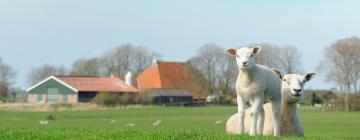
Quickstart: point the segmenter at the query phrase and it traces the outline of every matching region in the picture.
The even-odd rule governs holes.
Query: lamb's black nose
[[[292,89],[297,93],[301,92],[301,89]]]
[[[247,64],[247,61],[243,62],[242,61],[243,65],[245,65]]]

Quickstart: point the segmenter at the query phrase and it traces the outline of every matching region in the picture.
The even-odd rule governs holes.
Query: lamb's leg
[[[263,106],[261,106],[259,112],[259,116],[260,114],[257,124],[257,134],[259,135],[263,135],[264,121],[265,118],[263,117],[265,117],[264,110]]]
[[[238,94],[237,99],[238,110],[239,116],[239,134],[243,134],[244,132],[244,127],[245,111],[245,102]]]
[[[279,101],[271,101],[272,108],[272,112],[274,125],[274,136],[280,136],[281,132],[280,134],[280,118],[281,102]]]
[[[258,98],[255,98],[252,105],[252,118],[251,118],[252,120],[250,130],[250,135],[253,136],[257,135],[257,123],[259,116],[260,108],[262,108],[263,101],[262,100],[259,96]]]

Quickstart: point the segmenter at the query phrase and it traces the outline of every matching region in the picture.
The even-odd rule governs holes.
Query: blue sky
[[[322,50],[338,39],[353,36],[360,36],[360,1],[334,1],[324,0],[314,1],[310,0],[296,1],[261,1],[255,0],[251,1],[189,0],[174,1],[164,0],[134,0],[128,1],[64,0],[0,0],[0,55],[2,59],[13,66],[19,72],[15,84],[26,89],[25,77],[30,68],[39,66],[45,63],[70,67],[73,61],[80,58],[98,56],[110,49],[125,43],[144,46],[162,54],[164,60],[175,61],[184,61],[195,54],[199,47],[209,42],[214,42],[226,48],[242,46],[258,42],[267,42],[279,45],[293,45],[298,47],[303,56],[304,71],[314,71],[321,57]],[[322,76],[309,83],[308,87],[318,89],[334,87],[329,83],[324,83]]]

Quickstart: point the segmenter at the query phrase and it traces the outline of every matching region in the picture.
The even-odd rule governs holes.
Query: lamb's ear
[[[315,73],[307,73],[305,76],[305,82],[307,82],[311,80],[312,78],[313,80],[313,77],[317,74]]]
[[[231,56],[236,56],[236,54],[237,50],[233,48],[228,48],[230,49],[227,49],[228,54]]]
[[[273,68],[272,69],[278,76],[281,80],[283,79],[283,75],[281,71],[277,69]]]
[[[258,54],[261,50],[261,47],[260,46],[256,46],[252,48],[253,54],[254,55]]]

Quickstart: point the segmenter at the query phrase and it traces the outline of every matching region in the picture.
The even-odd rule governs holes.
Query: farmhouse
[[[154,61],[152,65],[139,74],[137,78],[137,85],[140,93],[138,94],[143,94],[147,95],[156,96],[154,103],[165,102],[165,104],[178,103],[192,102],[192,100],[197,101],[203,101],[208,94],[206,88],[204,87],[196,73],[188,63],[182,62],[174,62]]]
[[[51,76],[27,89],[28,97],[28,103],[68,103],[89,102],[98,94],[105,93],[109,93],[113,95],[131,94],[135,94],[139,91],[127,82],[122,81],[120,78],[114,77],[77,77],[55,76]]]

